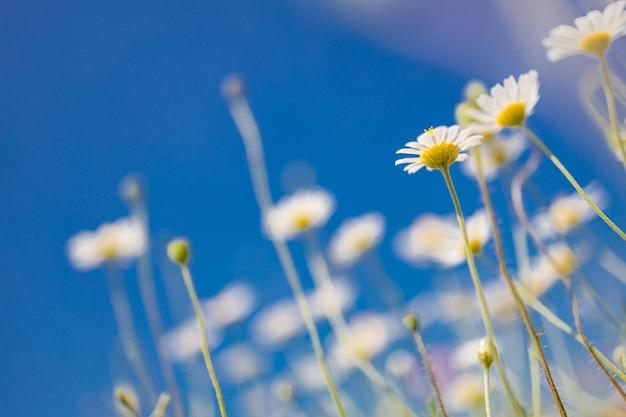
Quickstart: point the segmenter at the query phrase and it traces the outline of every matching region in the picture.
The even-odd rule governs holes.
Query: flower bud
[[[169,243],[167,247],[167,254],[170,260],[176,263],[183,265],[187,264],[190,256],[190,250],[188,242],[182,238],[176,238]]]
[[[410,313],[405,316],[404,315],[403,321],[406,326],[413,332],[414,332],[418,331],[419,325],[418,319],[416,315],[414,313]]]
[[[483,365],[484,367],[489,368],[493,362],[494,358],[494,349],[492,349],[492,345],[486,338],[482,338],[477,349],[477,355],[479,360]]]

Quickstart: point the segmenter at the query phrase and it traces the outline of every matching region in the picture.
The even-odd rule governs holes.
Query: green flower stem
[[[478,299],[482,319],[487,335],[487,341],[491,346],[493,352],[497,352],[493,327],[486,300],[482,286],[475,263],[474,257],[470,246],[464,219],[460,203],[449,172],[449,168],[446,167],[440,170],[443,175],[451,197],[456,213],[458,222],[463,236],[466,255],[468,265]],[[515,396],[512,390],[499,354],[495,353],[495,362],[506,394],[517,416],[522,417],[526,415],[522,406]]]
[[[532,131],[522,124],[520,127],[546,155],[578,192],[594,211],[614,232],[624,240],[626,240],[626,234],[594,203],[575,179],[559,160],[545,145]]]
[[[254,192],[263,218],[273,205],[265,164],[261,136],[253,115],[243,92],[243,81],[236,78],[229,78],[223,82],[223,94],[228,103],[231,115],[243,140]],[[324,355],[321,343],[310,308],[307,301],[292,257],[285,241],[271,237],[272,242],[306,326],[315,354],[324,377],[327,387],[334,402],[340,417],[345,417],[345,412]]]
[[[518,173],[513,180],[511,186],[511,193],[514,206],[517,216],[539,251],[546,256],[551,265],[555,270],[560,272],[569,295],[574,319],[580,339],[594,360],[606,376],[611,382],[622,398],[626,401],[626,394],[606,367],[587,338],[583,330],[577,298],[573,289],[570,276],[562,271],[560,267],[550,255],[543,244],[539,235],[529,220],[524,208],[521,189],[522,185],[531,174],[533,170],[529,168],[536,168],[539,159],[535,158],[526,162],[532,166],[527,166]]]
[[[190,271],[187,264],[183,263],[179,263],[187,290],[192,302],[198,322],[201,339],[201,346],[206,367],[215,391],[218,402],[219,409],[222,417],[227,417],[222,394],[220,386],[215,373],[210,354],[209,347],[206,325],[203,313],[195,290]]]
[[[536,347],[533,345],[530,346],[528,351],[529,355],[530,372],[531,382],[531,391],[533,410],[533,417],[541,417],[541,398],[540,375],[540,369],[538,361],[538,356]]]
[[[491,417],[492,415],[491,411],[490,398],[490,370],[488,366],[483,366],[484,384],[484,398],[486,414],[486,417]]]
[[[305,240],[306,250],[306,260],[313,279],[318,290],[329,288],[334,296],[336,292],[328,268],[326,261],[312,233],[308,233]],[[406,417],[416,416],[407,403],[395,391],[380,372],[376,369],[368,358],[359,358],[356,362],[357,367],[370,381],[388,397],[390,401],[397,405]],[[352,334],[338,304],[329,314],[329,319],[332,329],[340,344],[347,346],[351,345]]]
[[[517,307],[521,315],[535,349],[557,407],[561,416],[565,417],[567,414],[555,384],[548,364],[542,349],[536,330],[535,330],[522,300],[517,292],[515,284],[506,265],[504,254],[502,241],[498,225],[484,175],[480,151],[480,147],[476,147],[473,151],[477,169],[479,184],[485,207],[489,215],[492,228],[497,255],[501,272]]]
[[[163,326],[157,299],[152,270],[152,263],[149,245],[150,239],[147,239],[148,246],[144,252],[137,260],[137,271],[140,295],[143,304],[151,334],[153,343],[156,348],[159,365],[168,391],[170,393],[176,417],[183,417],[184,413],[179,389],[173,367],[171,361],[166,360],[167,354],[165,344],[159,342],[163,333]],[[149,223],[148,214],[143,197],[143,193],[135,198],[130,199],[129,204],[131,215],[139,221],[144,231],[145,236],[149,236]]]
[[[621,153],[622,161],[626,169],[626,149],[621,137],[619,127],[612,86],[610,81],[610,77],[605,54],[602,54],[598,56],[604,84],[604,89],[606,101],[611,127]]]
[[[146,391],[151,401],[156,401],[157,397],[146,367],[140,352],[131,308],[129,303],[127,291],[123,280],[124,278],[119,269],[114,263],[110,262],[105,265],[108,280],[111,303],[123,350],[126,357],[137,376],[140,383]]]
[[[429,377],[432,386],[435,392],[435,394],[440,410],[444,417],[447,417],[448,415],[445,407],[443,401],[434,372],[432,368],[432,364],[428,356],[427,351],[420,334],[417,329],[411,329],[414,339],[423,362]]]

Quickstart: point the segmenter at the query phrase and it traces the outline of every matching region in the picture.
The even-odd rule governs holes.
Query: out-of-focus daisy
[[[412,157],[403,158],[396,160],[395,165],[406,164],[404,171],[413,174],[425,166],[428,170],[439,169],[446,169],[455,162],[467,160],[468,155],[463,152],[480,144],[482,137],[471,130],[466,129],[462,129],[457,125],[453,125],[449,127],[443,126],[427,129],[425,132],[418,136],[416,141],[409,142],[405,144],[406,148],[399,149],[396,153],[401,154],[416,155]]]
[[[348,267],[353,264],[367,251],[378,244],[382,238],[385,227],[385,222],[384,218],[380,213],[372,212],[358,217],[345,220],[335,233],[330,242],[329,247],[330,256],[331,260],[337,264]]]
[[[385,369],[392,375],[399,377],[404,377],[419,366],[415,356],[407,351],[406,350],[398,349],[390,352],[385,361]]]
[[[569,274],[575,270],[579,265],[579,261],[576,254],[565,244],[561,243],[557,243],[547,249],[549,257],[541,254],[536,260],[530,271],[527,275],[521,277],[521,284],[525,286],[528,290],[536,296],[540,296],[547,291],[564,275]]]
[[[402,259],[409,261],[420,261],[427,260],[435,262],[445,267],[450,267],[458,265],[464,262],[466,258],[463,237],[456,221],[450,217],[442,217],[431,214],[419,216],[408,229],[400,232],[397,237],[395,243],[398,254]],[[489,239],[491,234],[490,224],[486,212],[483,210],[479,210],[467,219],[467,232],[471,250],[475,254],[480,253],[482,248]]]
[[[539,230],[544,234],[555,232],[559,234],[565,234],[576,227],[589,221],[594,218],[595,213],[583,198],[577,193],[567,195],[559,196],[554,199],[546,212],[539,215],[534,220]],[[594,184],[584,187],[587,194],[601,209],[606,205],[606,196],[602,189]]]
[[[304,333],[304,324],[299,309],[293,300],[284,300],[276,303],[265,308],[257,313],[252,322],[252,333],[255,340],[261,344],[266,345],[280,345],[295,336]]]
[[[505,136],[501,134],[497,136],[492,135],[486,136],[480,147],[480,151],[483,173],[487,181],[493,180],[499,174],[500,170],[518,159],[528,146],[528,142],[525,137],[521,132],[513,132],[510,136]],[[470,158],[461,168],[465,173],[473,177],[477,177],[476,163],[474,158]]]
[[[314,188],[297,191],[293,194],[282,199],[266,214],[265,223],[265,229],[267,233],[277,238],[288,240],[295,238],[302,233],[314,228],[318,228],[324,225],[335,210],[335,198],[327,191],[320,188]]]
[[[502,85],[498,83],[490,89],[489,95],[483,94],[476,99],[477,109],[468,109],[467,114],[476,121],[469,126],[478,132],[485,134],[497,133],[504,128],[521,126],[528,116],[532,114],[539,98],[539,89],[538,74],[534,69],[527,73],[520,75],[517,81],[512,75],[505,79]]]
[[[318,288],[312,293],[307,296],[310,307],[315,320],[323,318],[332,317],[339,313],[346,311],[353,305],[356,298],[356,289],[346,279],[339,279]]]
[[[185,362],[193,358],[202,351],[201,338],[198,328],[198,323],[196,319],[189,319],[177,327],[165,334],[160,342],[165,344],[167,353],[169,351],[169,359],[174,362]],[[218,347],[222,340],[222,334],[212,327],[207,327],[209,343],[211,349]]]
[[[598,10],[591,11],[584,16],[575,19],[574,23],[576,27],[565,25],[558,26],[550,31],[549,36],[541,41],[547,49],[548,60],[554,62],[570,56],[583,53],[596,56],[603,55],[609,47],[612,41],[626,34],[626,13],[624,9],[626,1],[620,0],[607,5],[602,12]]]
[[[255,297],[255,291],[251,285],[243,283],[235,283],[230,285],[213,297],[203,303],[203,309],[207,317],[207,320],[211,322],[216,326],[223,327],[242,320],[249,316],[255,307],[256,302]]]
[[[517,317],[517,308],[509,289],[503,282],[498,280],[499,281],[493,281],[484,286],[485,299],[487,300],[488,307],[493,319],[502,322],[509,322]]]
[[[263,369],[263,360],[259,354],[250,346],[246,344],[236,344],[221,352],[217,358],[217,362],[227,380],[235,384],[241,384],[253,379],[261,373]]]
[[[299,385],[303,390],[310,391],[319,391],[327,387],[324,375],[321,370],[319,362],[314,355],[308,355],[289,360],[289,362],[291,367]],[[346,375],[341,368],[335,368],[331,362],[330,366],[333,371],[333,378],[338,382]]]
[[[451,361],[455,369],[461,370],[470,368],[478,366],[479,362],[476,353],[477,347],[482,339],[477,338],[464,342],[456,347],[452,353]]]
[[[455,411],[466,411],[482,405],[484,401],[484,394],[483,381],[481,377],[477,375],[467,373],[462,375],[453,381],[446,391],[445,396],[446,404],[449,404],[450,408]]]
[[[130,218],[121,218],[112,223],[102,224],[96,231],[82,231],[68,239],[66,248],[68,257],[73,267],[83,271],[93,269],[108,261],[114,261],[120,263],[126,262],[143,254],[146,248],[146,237],[143,228],[139,222]]]
[[[396,321],[387,316],[373,313],[362,313],[352,319],[349,324],[349,337],[336,344],[334,352],[338,365],[344,368],[350,368],[363,361],[368,360],[384,350],[397,336],[399,332],[399,327]]]

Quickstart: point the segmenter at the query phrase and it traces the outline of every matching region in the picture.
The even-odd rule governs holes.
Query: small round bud
[[[188,242],[182,238],[176,238],[169,243],[167,247],[167,253],[170,260],[176,263],[183,265],[187,263],[189,259],[190,255],[190,250]]]
[[[115,404],[117,408],[120,412],[126,416],[130,417],[134,417],[138,416],[140,411],[140,407],[137,395],[135,391],[131,387],[124,384],[116,386],[114,392]]]
[[[485,338],[481,339],[481,340],[477,349],[477,355],[480,362],[487,368],[489,368],[493,362],[494,358],[494,354],[491,343]]]
[[[403,321],[406,327],[408,327],[411,331],[415,332],[419,329],[419,324],[417,316],[413,313],[408,313],[410,314],[405,315],[403,319]]]
[[[482,94],[487,94],[487,89],[485,85],[481,82],[476,80],[471,81],[465,86],[464,93],[466,100],[473,102]]]
[[[224,78],[221,85],[221,90],[223,98],[228,101],[237,99],[242,98],[245,94],[245,85],[244,81],[242,77],[236,74],[232,74]]]

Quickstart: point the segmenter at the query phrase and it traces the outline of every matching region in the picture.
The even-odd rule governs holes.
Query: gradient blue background
[[[533,54],[542,58],[533,64],[508,50],[505,36],[493,36],[487,52],[495,59],[480,71],[485,52],[465,58],[472,65],[458,66],[458,55],[447,46],[472,35],[450,25],[447,34],[413,40],[432,46],[421,60],[419,46],[413,55],[388,48],[394,36],[379,36],[385,28],[363,37],[357,25],[321,9],[278,0],[195,1],[25,1],[0,4],[0,198],[0,283],[0,416],[73,416],[85,413],[80,404],[85,395],[99,395],[111,388],[110,351],[115,329],[102,271],[80,274],[72,270],[65,257],[64,243],[73,234],[126,214],[117,194],[117,182],[129,172],[141,173],[146,180],[152,226],[158,236],[188,235],[194,244],[197,287],[202,298],[210,296],[233,279],[244,279],[266,286],[266,291],[287,294],[286,283],[276,274],[277,264],[270,246],[262,237],[241,142],[218,91],[222,78],[234,71],[244,75],[249,85],[249,98],[265,139],[267,161],[275,197],[282,195],[279,178],[284,165],[293,160],[308,160],[317,171],[317,182],[337,195],[338,210],[330,224],[330,230],[346,217],[377,209],[387,216],[388,233],[381,250],[384,259],[392,261],[392,236],[422,211],[451,212],[451,207],[440,175],[424,172],[411,177],[393,166],[394,152],[426,127],[453,123],[453,107],[460,98],[463,85],[472,77],[483,77],[488,84],[548,63],[539,44]],[[620,169],[601,146],[584,146],[584,139],[599,133],[581,114],[576,100],[559,100],[559,92],[573,97],[572,88],[546,87],[532,122],[585,184],[598,176],[610,190],[624,189]],[[427,275],[394,260],[392,270],[410,296],[427,284]],[[478,196],[472,183],[457,175],[468,214],[478,205]],[[626,223],[622,201],[616,198],[610,212],[618,223]],[[575,66],[557,64],[547,76],[557,79]],[[591,60],[572,58],[575,65],[591,67]],[[432,17],[432,27],[448,24]],[[556,188],[569,189],[559,178]]]

